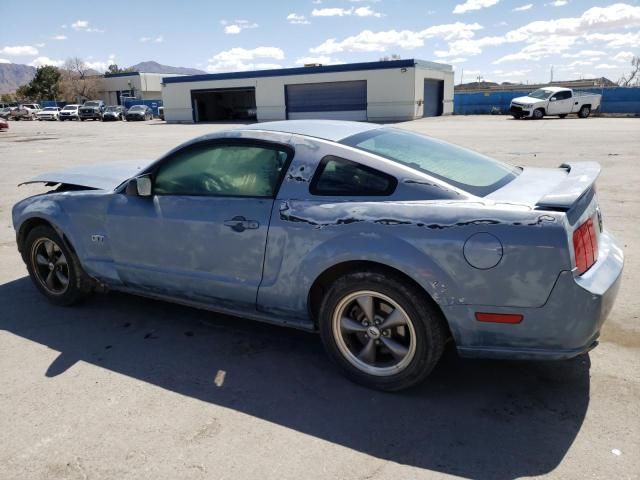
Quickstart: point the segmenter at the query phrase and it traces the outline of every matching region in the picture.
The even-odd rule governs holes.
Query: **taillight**
[[[585,272],[596,262],[598,255],[598,249],[597,236],[593,219],[589,218],[586,222],[579,226],[573,233],[573,242],[576,266],[579,276]]]

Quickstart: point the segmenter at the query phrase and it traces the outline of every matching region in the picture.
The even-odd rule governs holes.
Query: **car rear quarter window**
[[[314,195],[339,196],[383,196],[390,195],[396,189],[397,181],[394,177],[374,169],[343,158],[332,156],[328,156],[323,158],[312,180],[309,191]]]
[[[372,153],[428,174],[476,196],[485,196],[513,180],[520,172],[516,168],[467,149],[415,133],[393,128],[379,128],[346,138],[340,143]]]

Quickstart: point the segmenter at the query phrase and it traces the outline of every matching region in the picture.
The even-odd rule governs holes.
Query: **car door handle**
[[[241,232],[247,229],[255,229],[259,228],[259,222],[254,220],[248,220],[242,216],[236,216],[229,220],[225,221],[224,224],[226,226],[237,232]]]

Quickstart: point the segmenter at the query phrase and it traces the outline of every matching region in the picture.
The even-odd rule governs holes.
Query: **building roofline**
[[[239,72],[232,72],[213,74],[202,74],[178,77],[166,77],[161,81],[166,84],[218,80],[273,77],[329,73],[347,72],[369,70],[376,70],[417,67],[415,68],[438,70],[448,72],[452,71],[451,65],[412,59],[404,60],[380,61],[320,66],[285,68],[280,69],[262,70]]]
[[[135,71],[131,72],[127,72],[113,73],[104,73],[103,77],[108,78],[118,77],[135,76],[139,76],[141,72]]]

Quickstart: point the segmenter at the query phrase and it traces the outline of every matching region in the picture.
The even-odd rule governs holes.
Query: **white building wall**
[[[367,120],[378,122],[415,119],[422,116],[422,107],[417,104],[422,99],[424,78],[436,78],[445,80],[445,100],[444,113],[451,113],[453,108],[453,73],[412,67],[405,68],[384,69],[340,72],[314,73],[311,74],[223,80],[205,80],[196,82],[168,83],[163,85],[162,94],[165,116],[167,122],[176,122],[189,123],[193,122],[193,108],[191,104],[191,90],[198,90],[234,88],[241,87],[254,87],[256,92],[257,120],[262,121],[282,120],[286,119],[285,93],[285,85],[292,84],[360,80],[367,80]]]
[[[414,118],[421,118],[423,115],[424,80],[429,79],[444,80],[443,111],[443,115],[449,115],[453,113],[454,81],[454,71],[434,70],[422,68],[416,68],[415,79],[415,84],[416,104]]]

